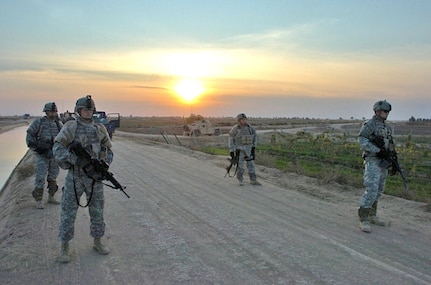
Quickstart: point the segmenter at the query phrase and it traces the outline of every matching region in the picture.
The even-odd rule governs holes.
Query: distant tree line
[[[188,124],[194,123],[196,121],[203,121],[205,118],[201,115],[197,114],[193,114],[193,113],[187,118],[185,118],[185,123]]]
[[[431,119],[423,118],[416,118],[413,116],[411,116],[408,121],[410,122],[408,123],[427,123],[431,122]]]

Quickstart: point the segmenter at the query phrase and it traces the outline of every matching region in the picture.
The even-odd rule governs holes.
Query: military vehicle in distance
[[[190,124],[184,125],[184,129],[183,134],[185,136],[195,136],[206,135],[210,136],[214,135],[217,136],[221,134],[221,130],[220,129],[215,127],[210,121],[206,119],[201,119],[203,120],[198,120]]]
[[[100,123],[104,125],[106,128],[108,132],[110,138],[112,139],[115,129],[120,127],[120,113],[110,113],[106,114],[106,112],[102,111],[95,111],[93,115],[93,119],[96,123]]]

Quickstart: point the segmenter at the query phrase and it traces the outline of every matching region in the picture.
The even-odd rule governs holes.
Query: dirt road
[[[425,211],[423,204],[385,196],[381,202],[381,218],[392,221],[392,227],[374,227],[371,234],[361,233],[357,226],[357,205],[362,189],[343,189],[336,185],[319,185],[314,179],[258,167],[258,174],[263,186],[238,186],[234,179],[223,178],[226,159],[212,156],[169,145],[155,145],[147,141],[120,134],[113,139],[114,161],[111,168],[117,179],[126,185],[131,198],[105,188],[107,226],[105,240],[112,253],[103,257],[92,250],[92,241],[89,235],[89,217],[87,209],[80,209],[76,223],[76,234],[71,245],[72,259],[69,264],[60,264],[55,259],[59,251],[57,232],[60,210],[59,206],[47,205],[44,210],[35,210],[31,195],[33,177],[19,178],[18,171],[0,198],[0,284],[431,284],[431,214]],[[29,154],[20,166],[31,164],[32,158]],[[59,181],[63,181],[65,174],[62,170]]]

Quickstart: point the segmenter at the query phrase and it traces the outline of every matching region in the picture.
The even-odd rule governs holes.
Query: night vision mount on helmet
[[[377,101],[373,106],[373,110],[376,111],[382,110],[385,111],[391,111],[391,104],[385,100],[381,101]]]
[[[91,97],[91,95],[88,95],[84,97],[78,99],[76,103],[75,110],[73,110],[77,113],[79,113],[79,110],[83,108],[90,109],[92,109],[95,113],[96,109],[94,101]]]
[[[44,105],[43,112],[51,111],[54,112],[58,112],[57,106],[56,106],[55,102],[51,102],[47,103]]]

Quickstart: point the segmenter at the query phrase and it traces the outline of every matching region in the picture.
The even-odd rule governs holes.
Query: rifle
[[[395,175],[397,172],[400,173],[404,186],[405,190],[409,191],[409,185],[403,170],[399,164],[398,161],[397,154],[394,147],[389,150],[390,151],[385,151],[384,154],[383,158],[391,163],[392,171],[391,170],[391,175]],[[381,136],[376,136],[372,141],[376,146],[382,149],[385,149],[385,145],[384,138]],[[390,144],[394,145],[393,144],[393,141],[391,139]]]
[[[129,198],[131,197],[123,190],[127,188],[121,185],[114,177],[112,172],[108,171],[109,165],[105,161],[92,158],[90,153],[79,143],[72,143],[70,148],[72,152],[80,158],[84,160],[84,165],[82,168],[87,175],[94,180],[102,181],[103,180],[107,180],[113,184],[114,186],[101,182],[105,185],[114,189],[118,189],[122,192]]]
[[[229,156],[228,160],[230,161],[230,165],[227,167],[226,168],[226,173],[224,177],[227,177],[225,176],[229,175],[229,177],[234,177],[237,172],[238,168],[239,155],[240,151],[238,150],[237,149],[233,158],[230,158]],[[231,168],[236,165],[236,167],[234,175],[231,176],[230,173]]]
[[[392,164],[392,170],[391,175],[395,175],[397,172],[400,173],[404,186],[405,190],[409,191],[409,186],[405,175],[403,170],[400,166],[398,162],[397,154],[395,150],[391,150],[393,151],[389,151],[389,160]]]

